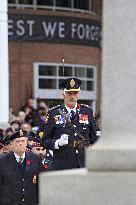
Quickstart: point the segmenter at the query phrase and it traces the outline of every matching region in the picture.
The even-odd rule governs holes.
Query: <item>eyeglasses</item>
[[[16,145],[17,144],[21,143],[25,143],[26,141],[26,139],[19,139],[15,140]]]

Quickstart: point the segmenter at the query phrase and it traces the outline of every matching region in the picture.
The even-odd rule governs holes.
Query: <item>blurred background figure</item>
[[[28,137],[27,141],[27,145],[31,147],[33,146],[34,141],[35,137],[35,133],[31,131],[27,133],[27,139]]]
[[[0,129],[0,139],[3,138],[4,134],[4,130],[1,128]]]
[[[46,111],[47,114],[49,108],[48,108],[47,104],[43,101],[42,100],[39,104],[38,109],[42,109]]]
[[[15,120],[16,117],[14,111],[12,107],[10,107],[9,110],[9,123],[10,123]]]
[[[47,114],[49,108],[48,107],[44,101],[42,101],[39,103],[38,112],[39,116],[39,120],[40,124],[39,122],[40,126],[40,129],[38,126],[38,131],[39,129],[41,133],[44,129],[45,128],[41,126],[44,125]]]
[[[12,128],[13,132],[18,131],[20,129],[20,125],[21,125],[19,121],[15,120],[16,121],[12,121],[10,124],[11,128]]]
[[[27,101],[27,102],[24,107],[22,107],[21,111],[24,111],[26,115],[25,120],[26,122],[30,123],[32,127],[34,127],[38,125],[38,112],[34,107],[34,100],[31,98],[30,97]]]
[[[26,114],[24,111],[19,111],[17,116],[19,119],[20,124],[21,123],[24,123],[25,122]]]
[[[11,141],[10,136],[7,136],[3,138],[3,146],[1,152],[2,155],[6,154],[12,151],[12,145]]]
[[[37,131],[37,132],[42,134],[40,137],[42,137],[43,134],[45,122],[49,108],[45,102],[43,101],[42,100],[39,104],[38,108],[39,118],[39,125]]]
[[[10,136],[13,134],[13,130],[12,127],[8,127],[5,131],[5,135],[4,133],[5,137]]]
[[[4,130],[0,129],[0,156],[2,153],[2,149],[4,145],[3,138],[3,131]]]
[[[41,121],[45,121],[47,113],[47,110],[44,108],[40,107],[38,111],[39,115],[39,120]]]
[[[30,124],[26,122],[22,123],[21,122],[21,127],[19,127],[23,130],[30,132],[32,131],[32,127],[31,124]]]
[[[0,157],[2,153],[2,149],[4,145],[3,146],[3,141],[4,140],[0,139]]]

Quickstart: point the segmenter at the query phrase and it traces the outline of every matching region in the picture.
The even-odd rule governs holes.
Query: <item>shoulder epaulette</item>
[[[90,106],[86,104],[81,104],[81,106],[92,109],[91,106]]]
[[[55,106],[49,109],[49,111],[51,111],[60,107],[60,105],[56,105],[58,106]]]

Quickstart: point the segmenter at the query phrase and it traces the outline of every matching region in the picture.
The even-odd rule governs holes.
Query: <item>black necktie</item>
[[[75,122],[74,121],[75,115],[75,113],[72,109],[71,111],[71,115],[70,120],[71,118],[71,123]]]
[[[23,158],[20,157],[18,162],[20,165],[23,161]]]

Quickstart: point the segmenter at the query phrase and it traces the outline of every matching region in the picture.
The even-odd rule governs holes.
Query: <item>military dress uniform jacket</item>
[[[11,152],[0,158],[0,205],[34,205],[38,204],[38,175],[42,170],[42,165],[41,158],[37,155],[34,154],[30,152],[26,152],[26,155],[23,163],[22,164],[22,169],[20,169],[18,162],[17,162],[13,152]]]
[[[53,158],[52,169],[54,170],[58,170],[76,168],[84,167],[85,163],[85,156],[84,147],[74,147],[73,145],[75,140],[81,140],[79,136],[81,134],[87,143],[88,142],[91,146],[97,139],[95,125],[93,118],[93,113],[91,107],[86,105],[78,104],[77,107],[76,113],[72,123],[75,128],[77,132],[71,128],[71,122],[70,117],[64,105],[59,105],[55,107],[50,109],[45,120],[44,129],[44,134],[42,139],[43,143],[43,146],[47,149],[53,150]],[[54,149],[56,140],[60,138],[62,134],[67,134],[68,136],[68,145],[63,146],[58,149]],[[60,108],[63,112],[63,115],[60,111]]]
[[[52,163],[53,157],[51,153],[51,150],[46,150],[46,154],[42,162],[43,163],[44,171],[51,171],[52,169]]]

